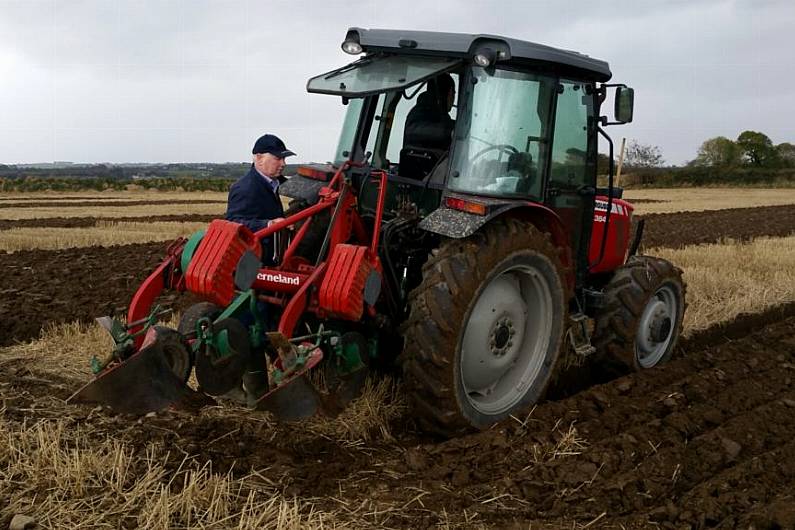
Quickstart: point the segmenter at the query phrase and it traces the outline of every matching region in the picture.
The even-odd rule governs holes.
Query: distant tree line
[[[761,132],[747,130],[741,133],[735,141],[722,136],[711,138],[703,142],[698,151],[697,156],[689,165],[704,167],[737,168],[742,167],[779,169],[795,167],[795,145],[788,143],[774,144],[768,136]]]
[[[704,141],[698,150],[696,158],[688,163],[687,167],[738,168],[759,168],[776,169],[795,168],[795,145],[787,142],[775,145],[769,137],[761,132],[747,130],[741,133],[735,141],[723,136],[714,137]],[[623,166],[628,169],[649,168],[664,167],[664,161],[660,147],[653,145],[643,144],[631,139],[627,145]],[[599,154],[599,173],[607,173],[608,155]]]
[[[139,165],[131,164],[112,165],[104,164],[76,164],[63,167],[34,167],[22,165],[0,165],[0,178],[7,179],[33,178],[38,179],[73,179],[140,180],[163,178],[228,179],[237,178],[243,174],[249,165],[242,163],[228,163],[226,164],[143,164]]]
[[[659,146],[642,144],[630,139],[626,148],[621,181],[622,186],[644,185],[669,187],[674,186],[723,185],[742,186],[795,186],[795,145],[786,142],[775,145],[768,136],[761,132],[748,130],[743,132],[734,140],[721,136],[708,139],[699,147],[696,158],[689,162],[683,167],[672,166],[664,167],[665,163]],[[608,156],[599,154],[599,175],[606,175],[608,170]]]
[[[118,165],[96,164],[75,164],[51,167],[15,165],[0,165],[0,191],[20,191],[27,192],[36,191],[121,190],[134,186],[146,189],[200,191],[227,191],[231,183],[245,173],[248,167],[247,163],[229,163],[225,164],[126,164]]]
[[[0,178],[0,192],[28,192],[49,190],[54,191],[69,191],[92,190],[98,191],[113,190],[124,190],[132,186],[148,189],[168,191],[227,191],[234,179],[198,178],[151,178],[135,180],[129,179],[87,178],[63,178],[55,177],[43,178],[26,176],[19,178]]]

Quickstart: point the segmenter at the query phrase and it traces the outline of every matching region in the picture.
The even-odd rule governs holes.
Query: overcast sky
[[[59,160],[79,162],[216,162],[248,160],[254,139],[265,131],[280,135],[299,156],[292,161],[324,161],[332,158],[343,110],[339,98],[305,93],[306,78],[350,61],[339,47],[349,26],[499,34],[578,51],[608,61],[616,81],[635,87],[635,123],[607,131],[617,140],[623,136],[660,147],[667,163],[680,164],[693,158],[702,140],[719,135],[735,138],[745,129],[763,131],[776,143],[795,141],[795,0],[648,0],[644,1],[486,0],[363,1],[353,0],[0,0],[0,163],[24,163]]]

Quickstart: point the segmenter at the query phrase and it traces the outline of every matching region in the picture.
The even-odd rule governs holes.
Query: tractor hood
[[[307,84],[307,92],[336,95],[351,98],[362,97],[387,91],[403,89],[453,68],[460,63],[460,59],[448,57],[408,56],[403,55],[377,55],[366,57],[335,70],[311,78]]]

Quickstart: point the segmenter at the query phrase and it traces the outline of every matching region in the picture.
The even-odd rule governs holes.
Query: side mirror
[[[616,122],[623,123],[631,123],[633,118],[634,98],[634,89],[628,87],[620,86],[616,89],[615,99],[614,118]]]

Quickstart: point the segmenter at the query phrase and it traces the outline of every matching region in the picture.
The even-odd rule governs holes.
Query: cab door
[[[545,204],[557,212],[570,235],[573,257],[577,264],[576,276],[579,284],[587,271],[587,255],[593,215],[593,205],[596,186],[596,168],[597,148],[595,130],[595,97],[589,82],[560,80],[557,89],[552,140],[549,156],[549,180],[545,192]]]

